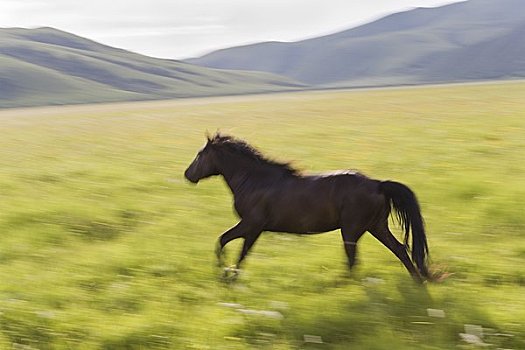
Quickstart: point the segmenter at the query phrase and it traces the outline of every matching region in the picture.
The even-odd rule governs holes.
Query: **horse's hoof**
[[[224,273],[227,274],[231,273],[235,275],[238,275],[240,273],[240,269],[239,269],[234,265],[232,265],[232,266],[224,268]]]
[[[224,279],[229,281],[237,279],[240,273],[240,269],[239,269],[234,266],[232,266],[224,268],[223,277]]]

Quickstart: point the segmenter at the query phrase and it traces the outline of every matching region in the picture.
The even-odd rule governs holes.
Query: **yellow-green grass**
[[[483,341],[490,348],[525,349],[525,132],[525,82],[356,91],[309,92],[272,95],[0,111],[0,348],[75,349],[443,349],[476,347],[462,340],[466,323],[484,327]],[[414,284],[397,259],[374,239],[366,235],[359,243],[359,266],[350,274],[347,270],[339,232],[309,237],[267,233],[257,242],[238,280],[231,284],[221,280],[213,252],[217,236],[236,223],[229,191],[219,177],[192,186],[184,181],[182,173],[204,142],[204,132],[218,129],[245,139],[273,158],[292,161],[307,173],[338,169],[357,169],[374,178],[391,179],[405,183],[415,191],[421,203],[434,267],[452,273],[446,281],[421,287]],[[233,261],[240,245],[237,241],[228,248],[228,259]],[[445,317],[429,317],[428,309],[443,310]],[[265,313],[244,313],[238,309],[273,311]]]

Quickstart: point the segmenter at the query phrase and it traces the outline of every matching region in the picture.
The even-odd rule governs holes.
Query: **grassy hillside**
[[[237,94],[289,90],[302,86],[288,78],[280,77],[272,74],[236,71],[225,71],[203,68],[176,61],[157,59],[106,46],[74,35],[51,28],[37,29],[0,29],[0,107],[6,107],[57,104],[154,99],[181,97]]]
[[[284,75],[312,85],[351,86],[393,85],[438,82],[449,82],[525,77],[525,63],[523,59],[523,24],[525,20],[525,2],[518,0],[470,0],[434,8],[420,8],[390,15],[370,23],[326,36],[291,43],[269,42],[221,50],[187,61],[207,67],[258,70]]]
[[[488,349],[525,349],[525,304],[524,177],[525,83],[492,84],[363,91],[318,92],[154,102],[12,110],[1,111],[0,165],[0,348],[81,349],[467,349],[476,348],[462,340],[460,333],[477,334]],[[281,160],[294,160],[295,165],[309,172],[346,168],[357,169],[375,178],[398,180],[410,186],[419,197],[428,229],[430,250],[434,266],[453,274],[443,283],[417,287],[397,259],[368,234],[359,244],[360,265],[350,276],[347,271],[339,232],[309,237],[265,233],[248,258],[244,271],[235,283],[224,283],[214,265],[214,247],[217,236],[236,222],[227,188],[220,179],[211,179],[193,187],[183,180],[182,173],[204,141],[204,131],[220,129],[248,140],[268,155]],[[232,244],[227,251],[232,261],[240,245]]]

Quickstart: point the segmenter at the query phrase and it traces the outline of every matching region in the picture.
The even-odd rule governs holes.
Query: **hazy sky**
[[[77,34],[103,43],[156,57],[171,58],[186,58],[199,55],[213,50],[237,45],[269,40],[290,41],[327,34],[352,27],[391,13],[415,7],[433,7],[456,1],[453,0],[82,0],[0,0],[0,27],[31,27],[50,26]]]

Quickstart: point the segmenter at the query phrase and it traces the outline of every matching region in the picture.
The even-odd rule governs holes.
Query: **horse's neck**
[[[253,189],[259,185],[263,185],[269,181],[273,177],[281,176],[276,172],[271,170],[273,169],[266,168],[262,165],[247,161],[239,161],[239,162],[227,164],[222,170],[222,174],[226,182],[234,195],[241,195],[248,189]]]
[[[238,196],[245,192],[245,191],[249,186],[249,181],[250,175],[246,172],[240,172],[232,174],[222,174],[227,184],[234,196]]]

